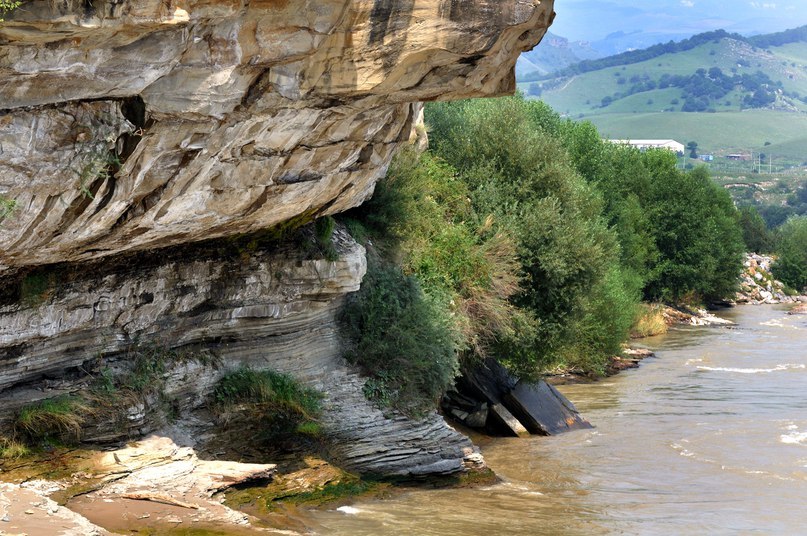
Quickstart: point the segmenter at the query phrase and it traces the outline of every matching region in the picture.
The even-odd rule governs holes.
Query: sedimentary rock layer
[[[552,2],[535,0],[204,0],[34,1],[8,14],[0,30],[0,196],[17,204],[0,226],[0,268],[96,258],[110,254],[168,246],[264,228],[303,214],[332,214],[362,203],[385,170],[396,147],[411,137],[421,101],[497,95],[514,91],[513,65],[519,53],[537,44],[552,19]]]
[[[346,468],[381,474],[449,473],[462,469],[465,463],[478,461],[469,440],[449,427],[436,413],[415,421],[396,415],[387,416],[368,402],[361,391],[365,380],[341,358],[342,350],[336,315],[346,293],[357,290],[366,269],[364,249],[339,229],[332,238],[339,259],[329,262],[316,252],[305,254],[306,246],[299,241],[269,248],[234,249],[227,255],[208,247],[170,252],[106,267],[99,261],[77,272],[61,267],[36,296],[0,308],[0,435],[9,431],[14,417],[23,405],[83,389],[105,376],[119,376],[132,367],[131,350],[143,344],[188,349],[189,353],[204,351],[208,358],[167,361],[165,371],[157,380],[163,383],[158,398],[133,401],[112,418],[106,413],[94,422],[90,418],[82,438],[93,441],[117,441],[144,435],[164,424],[166,401],[180,415],[204,405],[216,381],[228,371],[242,366],[286,372],[325,393],[324,432],[335,440],[334,457]]]

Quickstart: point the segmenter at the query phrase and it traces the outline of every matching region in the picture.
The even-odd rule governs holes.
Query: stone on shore
[[[503,366],[493,359],[487,359],[480,365],[465,372],[457,381],[457,391],[444,398],[443,407],[446,413],[469,427],[481,429],[493,434],[517,437],[529,434],[552,435],[580,428],[591,428],[591,424],[580,416],[572,403],[553,387],[542,380],[531,382],[520,380],[511,375]],[[485,422],[480,422],[479,404],[487,406]]]
[[[591,424],[581,417],[572,403],[552,386],[543,381],[535,382],[529,382],[519,381],[515,388],[505,395],[504,402],[516,417],[530,433],[541,435],[554,435],[572,430],[592,428]]]
[[[775,257],[750,253],[746,253],[744,261],[744,268],[740,278],[740,291],[736,293],[735,299],[736,303],[763,304],[791,303],[797,301],[799,297],[790,296],[785,293],[785,286],[782,282],[775,279],[771,271],[776,261]]]
[[[57,536],[104,536],[112,534],[95,525],[82,516],[66,508],[61,507],[55,502],[38,491],[25,484],[16,484],[4,482],[0,482],[0,535],[34,535],[45,534]]]

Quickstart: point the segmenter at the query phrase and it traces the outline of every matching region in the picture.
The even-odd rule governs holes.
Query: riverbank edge
[[[628,344],[620,355],[611,356],[602,375],[573,370],[560,371],[549,374],[544,378],[546,382],[555,385],[592,383],[606,379],[623,371],[639,367],[644,359],[657,356],[653,351],[636,344]],[[710,326],[719,327],[734,326],[733,322],[722,318],[703,308],[691,308],[685,305],[649,304],[650,307],[658,306],[668,328],[676,325],[683,326]],[[750,300],[740,300],[721,305],[722,309],[740,306],[771,305],[789,305],[793,306],[784,314],[807,314],[807,295],[788,296],[784,301],[759,302]],[[664,330],[640,336],[632,336],[630,341],[637,341],[664,333]]]

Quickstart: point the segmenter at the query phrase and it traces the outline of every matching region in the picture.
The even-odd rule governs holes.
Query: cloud
[[[764,3],[754,1],[750,2],[751,7],[752,7],[756,9],[776,9],[778,4],[774,3],[770,3],[764,2]]]
[[[681,0],[680,3],[685,7],[693,7],[695,4],[695,2],[691,0]]]

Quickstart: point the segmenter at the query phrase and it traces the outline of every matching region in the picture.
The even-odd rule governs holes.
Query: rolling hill
[[[522,76],[519,87],[526,95],[541,99],[569,118],[591,120],[608,138],[672,138],[682,142],[697,141],[701,151],[717,154],[763,152],[777,156],[780,164],[801,165],[807,162],[807,26],[779,33],[747,37],[720,31],[701,34],[677,43],[671,42],[600,59],[593,59],[566,66],[554,74]]]

